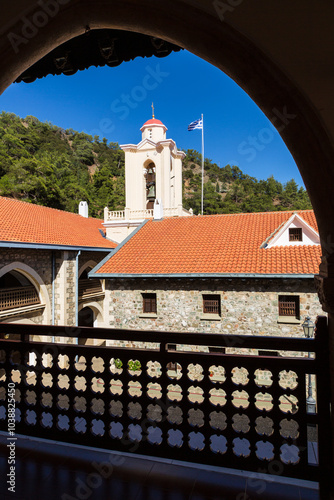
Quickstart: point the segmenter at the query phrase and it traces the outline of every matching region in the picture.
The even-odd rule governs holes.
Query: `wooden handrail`
[[[96,293],[100,293],[104,290],[102,290],[102,286],[100,280],[96,279],[79,279],[78,285],[79,285],[78,289],[80,298]]]
[[[3,311],[16,308],[32,305],[41,303],[40,301],[38,293],[34,286],[26,286],[22,287],[8,288],[0,290],[0,311]]]

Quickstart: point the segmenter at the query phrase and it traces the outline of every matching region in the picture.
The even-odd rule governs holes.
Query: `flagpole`
[[[201,115],[202,125],[202,177],[201,196],[201,214],[203,215],[204,194],[204,129],[203,114]]]

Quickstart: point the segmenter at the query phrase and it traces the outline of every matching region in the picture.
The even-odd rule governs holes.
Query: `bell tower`
[[[175,142],[171,139],[166,138],[167,128],[159,119],[153,118],[144,123],[141,128],[142,136],[142,141],[138,145],[129,144],[120,146],[125,152],[126,209],[132,211],[153,210],[155,199],[162,203],[164,210],[168,209],[169,215],[182,215],[182,163],[185,153],[177,150]]]
[[[174,140],[166,138],[167,127],[159,120],[155,118],[153,112],[153,117],[144,123],[140,130],[142,134],[142,140],[137,144],[126,144],[120,146],[125,153],[125,200],[126,204],[124,212],[113,212],[105,208],[105,219],[104,224],[107,229],[107,236],[115,241],[121,241],[136,227],[145,219],[155,217],[158,212],[160,217],[191,216],[193,211],[184,210],[182,204],[182,160],[185,156],[184,152],[178,151]],[[116,236],[116,232],[110,228],[125,228],[127,225],[127,230],[123,229],[119,232],[124,236]]]

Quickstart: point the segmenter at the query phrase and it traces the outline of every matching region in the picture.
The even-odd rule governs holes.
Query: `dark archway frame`
[[[90,29],[113,28],[139,32],[162,38],[186,49],[216,66],[226,73],[248,93],[277,129],[294,158],[303,178],[316,214],[322,241],[324,255],[333,253],[330,236],[332,231],[332,222],[334,215],[334,198],[331,194],[331,188],[334,184],[334,151],[333,146],[319,117],[313,107],[282,71],[253,43],[216,16],[211,16],[181,2],[167,1],[158,3],[146,0],[139,3],[132,0],[125,0],[121,2],[78,0],[57,0],[59,4],[59,12],[48,20],[47,25],[38,29],[35,35],[18,45],[15,53],[12,42],[8,35],[12,33],[21,36],[24,23],[21,18],[9,30],[1,54],[3,68],[0,89],[3,90],[19,77],[24,71],[46,54],[64,42]],[[40,4],[32,3],[31,10],[26,14],[25,19],[33,19],[35,14],[41,10]]]
[[[10,33],[21,35],[23,22],[18,14],[13,22],[8,23],[0,44],[0,91],[2,92],[28,68],[52,50],[68,40],[83,33],[88,29],[118,29],[138,32],[161,38],[184,48],[219,68],[231,77],[254,101],[277,129],[294,158],[302,176],[313,206],[318,223],[324,257],[321,267],[320,295],[325,310],[329,312],[329,326],[331,337],[330,355],[332,363],[332,388],[334,388],[334,218],[334,145],[324,124],[313,104],[282,70],[252,41],[226,23],[221,22],[210,1],[212,14],[208,14],[190,4],[180,0],[165,0],[161,3],[154,0],[93,0],[52,0],[60,7],[58,13],[44,26],[23,43],[16,54],[8,37]],[[41,10],[40,3],[26,0],[23,15],[28,19]]]

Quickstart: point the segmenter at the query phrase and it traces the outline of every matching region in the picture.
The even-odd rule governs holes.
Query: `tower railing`
[[[154,210],[152,209],[125,210],[121,211],[111,211],[106,208],[104,216],[104,222],[113,222],[123,220],[136,220],[149,218],[153,218],[154,214]],[[183,208],[179,209],[179,207],[175,207],[171,208],[163,208],[163,217],[171,217],[193,215],[192,210],[187,210]]]

